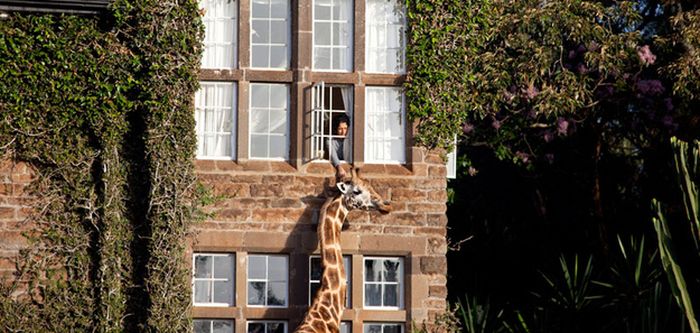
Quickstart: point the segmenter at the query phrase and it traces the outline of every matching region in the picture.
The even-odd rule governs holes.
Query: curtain
[[[352,129],[353,123],[353,91],[352,87],[346,87],[341,89],[342,96],[345,109],[345,113],[350,121],[350,125],[348,131],[348,133],[345,138],[343,146],[343,153],[345,161],[352,164],[352,141],[353,133]]]

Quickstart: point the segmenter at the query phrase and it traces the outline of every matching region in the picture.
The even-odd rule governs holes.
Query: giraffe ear
[[[337,188],[339,189],[341,193],[345,194],[347,192],[348,188],[347,189],[347,184],[343,182],[340,182],[336,184]]]

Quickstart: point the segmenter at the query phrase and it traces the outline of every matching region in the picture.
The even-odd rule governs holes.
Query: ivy
[[[12,153],[3,157],[27,162],[37,170],[37,178],[32,185],[34,214],[29,220],[36,224],[27,235],[32,244],[18,259],[18,277],[2,284],[3,297],[0,301],[0,330],[32,332],[61,331],[92,331],[111,332],[136,331],[181,332],[189,330],[189,279],[183,262],[185,241],[192,224],[197,218],[194,213],[198,200],[192,163],[195,145],[192,97],[198,86],[197,76],[203,31],[196,1],[175,1],[117,0],[107,13],[98,17],[62,15],[13,14],[0,23],[0,146]]]

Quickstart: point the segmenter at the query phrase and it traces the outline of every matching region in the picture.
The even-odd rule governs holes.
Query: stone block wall
[[[14,161],[6,156],[0,156],[0,278],[11,278],[16,271],[16,260],[20,250],[27,247],[27,241],[21,233],[30,227],[27,217],[31,209],[31,198],[27,193],[27,188],[34,176],[33,170],[26,164]]]
[[[194,307],[194,318],[230,318],[235,320],[236,326],[244,325],[246,319],[288,319],[291,331],[300,320],[308,304],[308,256],[318,252],[316,230],[319,210],[325,199],[322,195],[324,188],[334,176],[334,168],[327,162],[310,162],[297,169],[284,162],[250,160],[239,163],[228,161],[198,160],[195,164],[199,180],[211,187],[220,200],[209,208],[212,218],[198,225],[191,251],[200,253],[217,252],[235,253],[237,258],[235,305],[228,308]],[[359,165],[361,174],[385,200],[391,200],[393,210],[390,214],[382,215],[376,212],[354,211],[349,214],[346,229],[341,234],[343,253],[353,257],[350,276],[352,304],[342,318],[353,323],[352,332],[362,332],[362,324],[369,322],[402,322],[410,331],[410,324],[428,321],[445,310],[447,293],[446,286],[446,182],[444,161],[438,154],[428,153],[422,149],[412,148],[410,165]],[[264,253],[285,254],[289,256],[290,273],[289,308],[264,311],[246,306],[245,257],[249,253]],[[403,258],[405,265],[404,307],[396,311],[363,309],[362,259],[368,256],[387,256]],[[235,330],[245,332],[245,325]]]

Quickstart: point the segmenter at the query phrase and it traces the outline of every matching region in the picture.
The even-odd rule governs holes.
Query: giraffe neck
[[[339,332],[341,317],[344,310],[346,295],[347,284],[340,245],[340,235],[342,224],[346,217],[348,212],[342,201],[341,197],[327,199],[322,208],[317,233],[319,240],[323,270],[320,287],[314,298],[304,319],[295,332],[300,333],[335,333]]]

